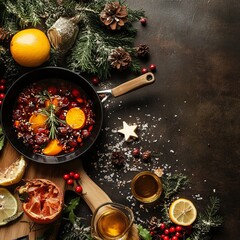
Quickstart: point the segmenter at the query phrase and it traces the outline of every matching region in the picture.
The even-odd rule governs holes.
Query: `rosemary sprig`
[[[38,97],[40,102],[42,102],[49,101],[49,105],[45,108],[41,109],[40,112],[48,117],[46,123],[50,130],[49,131],[49,138],[52,139],[56,139],[57,137],[57,126],[61,124],[66,124],[65,121],[64,121],[60,119],[56,116],[56,113],[59,109],[60,108],[53,103],[53,98],[50,93],[46,90],[43,91],[43,92],[36,96]]]

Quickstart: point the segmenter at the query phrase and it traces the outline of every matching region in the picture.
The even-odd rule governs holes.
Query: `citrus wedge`
[[[17,212],[18,207],[16,199],[8,190],[4,188],[0,188],[0,226],[7,224],[9,222],[7,219],[15,215]]]
[[[5,171],[1,172],[0,173],[0,186],[7,186],[15,184],[19,182],[22,178],[24,174],[27,164],[23,156],[20,156],[20,158],[11,164]]]
[[[197,216],[197,211],[193,203],[189,200],[183,198],[179,198],[172,203],[169,209],[169,216],[173,223],[183,226],[188,226],[192,224],[195,220]]]
[[[63,147],[60,143],[58,139],[52,139],[49,143],[43,150],[43,154],[51,156],[57,155],[58,154],[62,151]]]
[[[38,128],[43,127],[45,127],[48,117],[45,115],[41,113],[36,114],[31,115],[30,119],[29,117],[29,124],[30,122],[32,129],[33,127],[34,132],[37,132]]]
[[[69,109],[66,115],[66,121],[69,126],[74,129],[80,129],[85,125],[86,117],[84,111],[82,110],[78,107],[74,107],[74,108]]]

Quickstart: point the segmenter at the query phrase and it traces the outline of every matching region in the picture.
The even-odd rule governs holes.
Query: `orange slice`
[[[46,100],[45,102],[45,106],[48,107],[49,107],[50,104],[53,104],[56,108],[58,106],[59,102],[57,98],[52,99],[54,100]]]
[[[38,129],[38,128],[43,127],[45,127],[48,117],[45,115],[41,113],[38,113],[36,114],[31,115],[30,119],[29,117],[29,123],[31,123],[31,126],[33,129],[35,133]]]
[[[197,216],[197,211],[193,203],[189,200],[183,198],[179,198],[172,203],[169,209],[169,216],[173,223],[183,226],[188,226],[192,224],[195,220]]]
[[[43,153],[46,155],[53,156],[58,154],[62,151],[63,147],[60,143],[58,139],[52,139],[48,144],[43,150]]]
[[[69,126],[74,129],[80,129],[85,125],[86,117],[85,113],[79,107],[75,107],[70,109],[69,109],[66,115],[66,121]]]

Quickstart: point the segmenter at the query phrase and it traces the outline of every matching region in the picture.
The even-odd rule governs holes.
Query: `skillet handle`
[[[150,72],[148,72],[138,77],[124,83],[116,87],[111,90],[112,96],[117,97],[122,95],[133,90],[137,89],[146,85],[152,84],[155,80],[154,74]]]

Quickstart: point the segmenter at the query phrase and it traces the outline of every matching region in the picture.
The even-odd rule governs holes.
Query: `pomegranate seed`
[[[143,17],[140,19],[140,23],[144,26],[146,25],[147,21],[147,19]]]
[[[79,97],[80,95],[80,91],[77,89],[73,89],[72,91],[72,95],[75,97]]]
[[[144,74],[148,72],[148,69],[146,68],[142,68],[141,72],[143,73],[141,74]]]
[[[155,72],[156,70],[156,65],[155,64],[151,64],[150,67],[149,67],[152,72]]]

